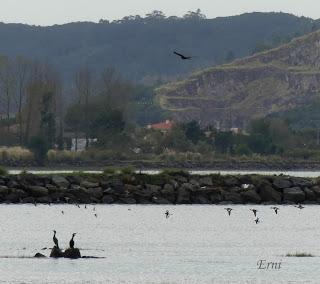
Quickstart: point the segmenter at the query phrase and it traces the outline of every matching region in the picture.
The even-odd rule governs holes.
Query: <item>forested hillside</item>
[[[0,24],[0,54],[13,57],[20,55],[31,59],[44,60],[55,64],[56,69],[63,74],[66,79],[70,78],[75,70],[87,63],[99,72],[107,66],[112,66],[128,79],[149,84],[159,83],[173,79],[179,79],[195,70],[210,66],[221,64],[253,53],[276,46],[288,41],[293,37],[307,33],[319,27],[317,21],[303,17],[299,17],[282,13],[254,13],[231,17],[208,19],[199,10],[196,12],[189,12],[183,18],[173,17],[167,17],[161,12],[155,11],[143,17],[137,16],[129,16],[117,21],[110,22],[102,19],[99,23],[81,22],[47,27],[33,26],[18,24]],[[172,54],[173,49],[197,57],[189,62],[182,62]]]

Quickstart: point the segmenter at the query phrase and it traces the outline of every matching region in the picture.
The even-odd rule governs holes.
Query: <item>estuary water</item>
[[[80,208],[73,205],[0,205],[0,283],[189,283],[320,283],[320,206],[308,206],[304,209],[300,210],[292,206],[281,206],[277,216],[269,206],[254,206],[258,211],[261,222],[256,224],[249,205],[234,205],[230,217],[222,205],[182,205],[176,206],[130,205],[88,205],[86,210],[82,204]],[[75,246],[81,249],[81,255],[105,258],[72,260],[64,259],[40,259],[29,258],[38,252],[48,255],[53,244],[52,239],[54,228],[61,248],[67,247],[72,233],[76,232]],[[281,263],[280,269],[258,269],[258,260]],[[285,257],[286,253],[309,252],[315,257]],[[172,214],[167,220],[164,214],[167,209]]]
[[[280,175],[280,174],[298,177],[304,177],[309,178],[320,177],[320,171],[273,171],[251,170],[192,170],[188,172],[192,173],[190,174],[207,175],[211,174],[232,175],[258,174],[263,175]],[[101,170],[95,170],[79,169],[75,170],[71,169],[60,170],[46,169],[41,170],[37,169],[31,169],[27,172],[34,174],[70,174],[81,171],[81,172],[95,174],[100,174],[104,172]],[[147,174],[157,174],[161,172],[160,170],[143,170],[140,172]],[[23,171],[19,169],[13,169],[8,171],[9,173],[15,175],[19,174]]]

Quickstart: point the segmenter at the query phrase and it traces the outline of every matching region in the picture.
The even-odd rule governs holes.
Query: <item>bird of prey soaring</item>
[[[186,56],[175,51],[173,53],[178,56],[183,60],[189,60],[193,57],[189,56]]]

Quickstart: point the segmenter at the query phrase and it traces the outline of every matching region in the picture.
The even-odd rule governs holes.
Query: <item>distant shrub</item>
[[[0,176],[3,176],[8,174],[7,168],[6,170],[4,167],[0,167]]]
[[[163,169],[160,173],[160,175],[165,175],[174,176],[178,175],[183,176],[188,176],[190,175],[189,172],[181,169],[171,168],[167,168],[169,169]]]
[[[107,175],[112,175],[117,173],[118,172],[120,171],[116,168],[114,167],[108,167],[104,169],[103,173]]]
[[[121,173],[126,175],[130,175],[135,173],[135,169],[133,167],[127,166],[129,167],[124,167],[120,169],[120,171]]]

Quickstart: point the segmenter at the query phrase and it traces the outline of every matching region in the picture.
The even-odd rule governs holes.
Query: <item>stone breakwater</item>
[[[249,204],[290,204],[299,203],[320,204],[320,180],[309,178],[301,178],[285,176],[237,175],[228,176],[214,175],[203,176],[191,175],[181,172],[182,173],[153,175],[137,174],[107,175],[81,175],[57,176],[41,176],[28,174],[15,176],[0,176],[0,203],[74,203],[85,204],[89,203],[114,204]]]

